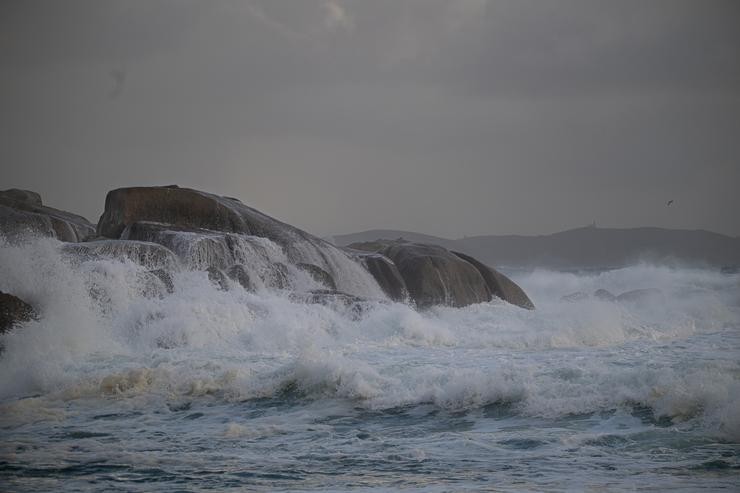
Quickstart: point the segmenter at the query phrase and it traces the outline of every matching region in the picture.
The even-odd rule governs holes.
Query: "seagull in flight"
[[[114,86],[109,95],[109,99],[115,99],[122,93],[126,77],[126,73],[125,69],[114,69],[109,72],[114,81]]]
[[[670,200],[666,203],[666,206],[669,207],[673,204],[674,200],[672,199]]]

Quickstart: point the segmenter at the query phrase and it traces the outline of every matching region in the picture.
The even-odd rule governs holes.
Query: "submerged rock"
[[[603,289],[597,289],[593,294],[594,297],[600,300],[604,301],[608,301],[612,302],[616,300],[617,297],[613,294],[607,290]]]
[[[638,289],[625,292],[616,297],[616,301],[621,302],[642,302],[659,301],[663,296],[662,290],[655,288],[645,288],[643,289]]]
[[[294,293],[289,297],[294,301],[312,304],[319,304],[348,313],[355,319],[361,317],[370,307],[368,300],[335,290],[313,290],[307,293]]]
[[[6,293],[0,291],[0,334],[9,331],[18,325],[30,321],[38,316],[32,306],[19,298],[13,295]]]
[[[16,237],[31,233],[57,238],[62,241],[73,242],[78,242],[83,240],[87,237],[95,234],[95,227],[84,217],[42,205],[40,194],[30,191],[15,189],[0,191],[0,232],[10,237]]]
[[[589,298],[589,295],[581,291],[577,291],[561,297],[561,301],[572,302],[570,303],[581,301]]]

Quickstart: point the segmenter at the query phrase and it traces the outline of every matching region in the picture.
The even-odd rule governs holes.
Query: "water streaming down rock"
[[[179,270],[180,263],[174,253],[167,248],[157,243],[140,241],[106,240],[96,240],[82,243],[69,243],[61,245],[61,250],[71,256],[74,260],[79,261],[107,259],[127,260],[151,269],[160,269],[171,272]]]
[[[284,289],[289,288],[329,288],[371,299],[384,298],[382,292],[369,274],[339,250],[328,244],[315,245],[305,240],[301,240],[303,244],[291,244],[292,256],[286,254],[285,249],[271,239],[247,234],[222,232],[202,229],[186,230],[180,227],[147,221],[133,222],[125,228],[121,236],[125,240],[138,240],[160,244],[173,252],[185,268],[193,270],[219,270],[244,279],[244,273],[249,277],[251,285],[258,288]],[[312,283],[307,280],[316,278],[319,272],[323,274],[323,280]]]
[[[98,223],[98,233],[104,236],[157,242],[171,249],[192,268],[209,268],[227,269],[234,265],[242,265],[264,280],[275,265],[297,266],[301,264],[312,265],[330,275],[337,290],[353,295],[371,299],[384,299],[385,295],[372,276],[344,252],[327,242],[289,225],[276,220],[231,198],[222,197],[194,190],[175,187],[139,187],[113,190],[106,197],[106,209]]]

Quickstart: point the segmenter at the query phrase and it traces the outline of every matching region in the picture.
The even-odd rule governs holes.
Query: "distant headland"
[[[592,269],[617,268],[642,262],[688,266],[721,268],[732,270],[740,266],[740,239],[704,230],[682,230],[645,227],[623,229],[596,227],[592,225],[547,235],[526,236],[522,235],[498,235],[472,236],[459,239],[449,239],[400,230],[372,230],[332,237],[333,242],[339,246],[382,239],[404,239],[409,241],[436,244],[468,254],[487,262],[495,261],[496,265],[503,267],[539,267],[559,269]]]

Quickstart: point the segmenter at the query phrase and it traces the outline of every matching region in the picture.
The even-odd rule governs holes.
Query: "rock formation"
[[[83,217],[43,205],[40,195],[34,192],[23,190],[11,189],[0,192],[0,231],[7,237],[14,237],[30,233],[57,238],[62,241],[73,242],[81,241],[95,233],[95,227]]]
[[[373,242],[354,244],[347,247],[352,251],[356,252],[385,291],[393,299],[398,299],[400,293],[407,292],[409,297],[418,307],[423,308],[436,305],[445,305],[459,307],[491,300],[496,297],[522,308],[533,309],[534,305],[520,287],[501,273],[464,254],[452,252],[441,246],[401,241],[378,240]]]
[[[469,256],[458,252],[452,252],[457,256],[473,265],[481,275],[485,281],[492,295],[520,307],[528,309],[534,309],[534,304],[520,287],[506,276]]]
[[[243,204],[239,200],[175,186],[161,187],[138,187],[113,190],[106,197],[105,210],[98,224],[97,231],[100,236],[156,242],[170,249],[187,263],[204,270],[213,267],[226,270],[235,264],[250,265],[262,278],[279,277],[278,273],[270,273],[276,264],[281,263],[317,274],[322,271],[320,285],[352,295],[373,298],[383,298],[384,294],[373,278],[356,262],[335,246],[299,229],[279,221]]]
[[[250,291],[265,289],[291,290],[291,296],[313,303],[354,306],[366,300],[389,300],[412,303],[421,308],[442,305],[461,307],[498,298],[527,309],[534,308],[532,302],[518,286],[504,275],[471,257],[436,245],[383,240],[342,250],[323,240],[248,207],[238,200],[174,186],[121,188],[108,193],[95,235],[91,224],[79,216],[43,206],[39,194],[16,189],[0,192],[0,227],[7,236],[30,230],[70,242],[60,248],[77,263],[108,258],[130,261],[146,268],[141,274],[152,296],[163,296],[174,290],[173,273],[182,270],[203,271],[219,289],[227,290],[239,285]]]

